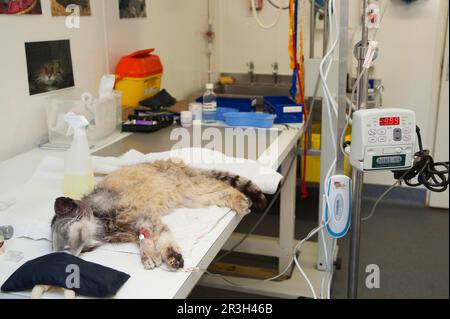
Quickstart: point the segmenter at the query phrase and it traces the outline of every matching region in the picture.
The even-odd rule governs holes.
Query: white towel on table
[[[187,164],[193,167],[204,169],[225,171],[239,175],[251,180],[266,194],[275,194],[282,176],[278,172],[255,161],[231,157],[227,156],[220,152],[202,148],[183,148],[165,152],[145,154],[139,152],[135,150],[131,150],[119,157],[101,157],[93,156],[93,165],[95,173],[108,174],[122,167],[159,160],[167,160],[171,158],[181,159]]]

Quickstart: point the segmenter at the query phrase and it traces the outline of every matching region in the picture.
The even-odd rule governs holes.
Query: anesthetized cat
[[[173,270],[185,267],[180,249],[167,226],[163,224],[161,218],[179,207],[194,208],[213,206],[227,207],[241,214],[248,214],[251,205],[262,210],[268,202],[261,190],[248,179],[225,172],[192,168],[180,161],[171,160],[140,164],[119,169],[104,178],[91,193],[78,200],[67,198],[58,198],[55,202],[55,215],[52,222],[53,247],[55,251],[67,250],[76,255],[83,252],[92,250],[104,243],[114,243],[135,242],[140,246],[141,260],[145,268],[152,269],[164,262]]]

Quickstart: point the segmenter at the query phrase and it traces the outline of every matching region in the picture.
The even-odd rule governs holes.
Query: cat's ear
[[[78,207],[77,203],[73,199],[65,197],[60,197],[55,200],[54,208],[55,214],[59,217],[68,217],[77,213]]]

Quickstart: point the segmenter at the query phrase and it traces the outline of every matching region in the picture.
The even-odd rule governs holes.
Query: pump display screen
[[[379,119],[379,125],[382,126],[393,126],[400,125],[400,117],[384,117]]]

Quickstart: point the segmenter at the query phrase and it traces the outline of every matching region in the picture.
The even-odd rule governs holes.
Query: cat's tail
[[[216,179],[224,182],[228,184],[242,193],[251,201],[253,206],[260,210],[264,209],[267,205],[267,201],[266,197],[259,187],[254,183],[250,180],[241,176],[232,174],[227,172],[213,170],[209,172],[212,177]]]

